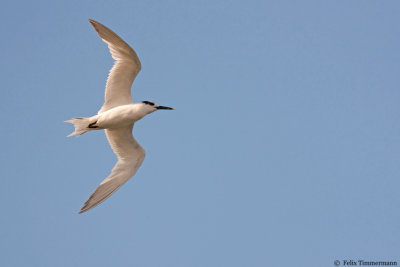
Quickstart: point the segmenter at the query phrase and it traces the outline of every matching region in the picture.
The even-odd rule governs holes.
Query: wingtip
[[[100,35],[98,27],[101,25],[102,25],[102,24],[94,20],[90,19],[89,20],[89,21],[92,26],[96,32]]]
[[[86,209],[86,205],[84,205],[80,210],[78,213],[79,214],[81,214],[89,210],[90,209]]]
[[[98,22],[92,19],[88,19],[88,20],[92,26],[96,29],[96,25],[99,24]]]

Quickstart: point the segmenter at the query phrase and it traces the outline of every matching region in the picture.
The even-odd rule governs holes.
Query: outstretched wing
[[[106,135],[111,147],[118,158],[118,161],[112,170],[111,174],[104,180],[101,183],[92,194],[81,209],[79,213],[82,213],[96,206],[106,199],[122,186],[127,181],[134,175],[143,162],[145,155],[145,151],[134,138],[132,134],[133,124],[131,126],[115,129],[105,129]]]
[[[132,103],[131,88],[133,81],[141,69],[141,64],[137,55],[133,49],[116,34],[105,26],[100,23],[90,19],[89,21],[97,32],[100,37],[108,46],[112,57],[116,61],[110,72],[107,80],[105,92],[105,101],[102,107],[98,112],[101,113],[114,107]]]

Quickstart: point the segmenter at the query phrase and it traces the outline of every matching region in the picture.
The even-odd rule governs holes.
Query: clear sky
[[[400,262],[400,73],[400,4],[399,0],[259,1],[2,1],[0,11],[1,55],[0,66],[1,80],[0,115],[2,130],[0,206],[2,211],[0,233],[0,266],[183,266],[333,266],[333,260],[388,260]],[[76,214],[90,194],[109,173],[116,161],[102,131],[92,132],[76,138],[66,138],[73,128],[63,120],[95,114],[103,102],[105,80],[112,63],[108,50],[87,21],[93,18],[114,30],[136,50],[142,62],[142,69],[133,86],[134,101],[148,100],[176,108],[176,111],[155,112],[135,125],[134,135],[147,152],[143,165],[131,180],[103,204],[82,215]]]

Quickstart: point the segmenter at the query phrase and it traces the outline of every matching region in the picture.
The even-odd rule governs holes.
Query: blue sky
[[[399,1],[346,1],[327,1],[3,1],[0,9],[1,57],[0,66],[2,86],[0,99],[2,185],[0,189],[1,220],[0,237],[0,266],[304,266],[333,266],[333,260],[384,260],[399,261],[400,233],[400,107]],[[83,215],[76,214],[88,196],[108,174],[116,160],[102,132],[91,132],[77,138],[66,138],[73,128],[62,121],[75,117],[94,115],[102,104],[106,77],[112,61],[105,44],[100,40],[88,22],[90,17],[111,28],[134,48],[142,61],[142,69],[133,86],[135,101],[150,100],[177,109],[173,112],[156,112],[136,124],[133,134],[147,151],[146,159],[135,177],[104,203]]]

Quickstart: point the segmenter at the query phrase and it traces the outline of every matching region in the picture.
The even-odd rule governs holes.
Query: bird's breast
[[[143,117],[140,113],[138,109],[133,105],[125,105],[123,106],[116,107],[104,112],[99,114],[98,120],[96,124],[99,128],[106,129],[118,128],[126,126],[131,124]]]

